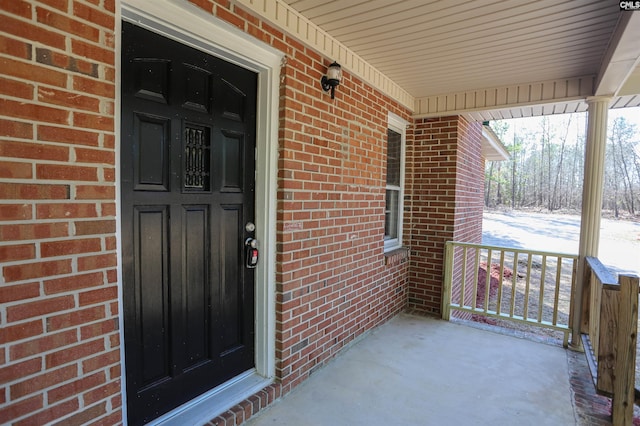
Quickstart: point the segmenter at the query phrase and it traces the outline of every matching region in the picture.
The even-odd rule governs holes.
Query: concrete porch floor
[[[289,394],[246,423],[252,426],[279,425],[305,426],[324,425],[548,425],[553,426],[577,424],[572,402],[566,351],[562,348],[431,318],[401,314],[363,338]]]

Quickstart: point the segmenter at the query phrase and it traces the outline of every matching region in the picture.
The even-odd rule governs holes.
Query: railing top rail
[[[522,253],[528,253],[536,255],[540,255],[550,257],[559,257],[573,259],[578,259],[578,255],[574,254],[554,252],[541,251],[537,250],[532,250],[524,248],[509,247],[499,246],[494,246],[482,244],[459,242],[453,241],[449,241],[445,244],[461,247],[466,247],[482,249],[490,249],[494,251],[508,251]]]
[[[599,281],[605,286],[617,286],[619,285],[616,279],[612,273],[602,263],[597,257],[592,257],[588,256],[584,258],[586,262],[589,267],[596,276]]]

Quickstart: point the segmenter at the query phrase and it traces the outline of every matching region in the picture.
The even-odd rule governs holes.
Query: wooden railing
[[[474,315],[478,315],[561,331],[564,337],[563,344],[567,348],[572,314],[571,309],[572,296],[575,287],[577,258],[575,255],[455,242],[447,242],[445,252],[444,290],[442,307],[443,319],[449,320],[452,310]]]
[[[585,261],[585,277],[581,321],[581,331],[583,344],[596,389],[598,393],[612,398],[612,419],[615,426],[632,424],[635,393],[635,364],[636,360],[639,280],[637,276],[619,275],[618,282],[597,258],[587,257]]]

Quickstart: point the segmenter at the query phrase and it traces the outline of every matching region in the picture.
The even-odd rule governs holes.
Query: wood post
[[[638,304],[639,278],[636,276],[620,275],[619,280],[620,287],[619,294],[618,326],[614,350],[615,356],[614,387],[612,405],[612,420],[614,426],[630,425],[633,421],[633,417],[635,386],[635,362],[637,338]]]
[[[448,321],[450,320],[450,308],[452,293],[453,268],[454,250],[453,243],[450,241],[445,243],[445,257],[444,274],[443,291],[441,305],[442,319]]]
[[[589,279],[585,281],[586,286],[581,308],[582,314],[582,333],[587,333],[584,339],[586,355],[596,388],[597,393],[612,398],[612,420],[614,426],[632,425],[635,396],[635,374],[637,339],[639,278],[636,276],[620,275],[617,282],[608,270],[596,257],[585,257],[584,270]]]

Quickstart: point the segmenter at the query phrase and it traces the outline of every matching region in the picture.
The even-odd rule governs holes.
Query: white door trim
[[[260,262],[256,270],[255,314],[256,350],[255,368],[189,402],[156,420],[153,424],[194,424],[201,421],[206,422],[272,382],[275,375],[275,282],[277,165],[279,90],[280,68],[284,54],[183,0],[121,0],[116,23],[116,166],[118,171],[116,179],[116,194],[117,211],[121,210],[120,174],[120,83],[121,21],[125,20],[235,64],[256,72],[258,80],[256,138],[256,184],[255,188],[256,234],[261,250]],[[124,330],[121,262],[119,262],[118,273],[122,371],[123,417],[126,423],[126,378],[124,360]],[[118,256],[122,258],[121,218],[117,220]]]

